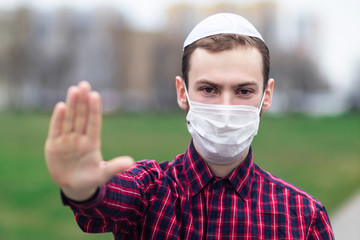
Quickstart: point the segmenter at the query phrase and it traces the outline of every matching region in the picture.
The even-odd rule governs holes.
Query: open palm
[[[104,162],[101,152],[101,126],[102,122],[101,103],[99,94],[95,92],[91,92],[91,86],[86,82],[82,82],[77,86],[73,86],[69,88],[67,96],[66,103],[61,102],[56,105],[53,112],[50,124],[48,137],[45,146],[45,157],[49,172],[56,184],[58,184],[69,198],[80,201],[91,197],[99,186],[105,183],[112,176],[118,172],[126,169],[134,163],[131,157],[119,157],[108,162]]]

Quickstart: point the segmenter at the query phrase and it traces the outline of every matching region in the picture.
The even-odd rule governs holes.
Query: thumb
[[[110,179],[110,178],[118,173],[126,170],[131,167],[135,164],[135,162],[133,158],[129,156],[119,156],[121,157],[117,157],[107,162],[105,162],[105,171],[104,171],[106,179]]]

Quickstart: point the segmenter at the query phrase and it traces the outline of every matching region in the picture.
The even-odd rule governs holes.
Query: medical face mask
[[[189,110],[186,117],[188,130],[191,135],[199,153],[205,160],[217,164],[228,164],[237,160],[243,155],[250,145],[255,135],[257,134],[260,120],[260,113],[264,99],[265,93],[263,95],[259,108],[246,105],[232,105],[206,104],[190,101],[185,85],[185,90],[190,109]]]

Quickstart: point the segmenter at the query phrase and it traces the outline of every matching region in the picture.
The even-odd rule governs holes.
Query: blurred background
[[[272,111],[277,112],[291,111],[315,114],[336,114],[360,108],[360,26],[360,2],[355,0],[333,1],[287,1],[283,0],[261,1],[174,1],[159,0],[154,2],[122,0],[118,1],[88,1],[2,0],[0,4],[0,110],[13,109],[51,109],[56,102],[62,99],[68,86],[82,80],[87,80],[103,95],[105,111],[155,109],[172,109],[177,108],[174,91],[174,77],[180,74],[182,43],[194,25],[207,16],[216,12],[235,12],[249,19],[261,32],[271,51],[271,75],[276,81],[276,89]]]
[[[61,206],[58,190],[49,177],[44,163],[43,148],[51,110],[56,102],[64,101],[67,87],[86,79],[102,96],[104,112],[103,149],[105,160],[123,154],[132,155],[136,159],[152,158],[160,161],[171,160],[175,155],[184,151],[190,139],[184,121],[185,115],[177,109],[174,77],[181,74],[182,44],[190,30],[202,19],[216,12],[233,12],[243,16],[252,22],[263,36],[270,49],[271,57],[271,76],[276,80],[272,111],[264,116],[259,134],[254,143],[260,166],[309,192],[325,204],[331,216],[335,215],[342,204],[359,190],[360,174],[360,2],[356,0],[330,1],[242,0],[223,1],[209,0],[188,1],[144,0],[75,0],[0,0],[0,189],[0,239],[50,239],[86,239],[112,239],[111,235],[95,236],[83,234],[76,226],[70,210]]]

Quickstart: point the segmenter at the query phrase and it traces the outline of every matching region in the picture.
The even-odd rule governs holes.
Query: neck
[[[234,169],[240,165],[242,161],[238,160],[232,163],[223,165],[216,164],[205,160],[206,163],[217,177],[224,178],[230,174]]]
[[[218,164],[208,161],[202,157],[206,163],[215,175],[216,176],[220,178],[224,178],[227,176],[244,161],[247,155],[248,155],[249,149],[247,149],[243,155],[237,160],[231,163],[227,164]],[[196,146],[195,144],[195,148],[196,150]],[[198,151],[197,151],[198,153],[200,152]]]

